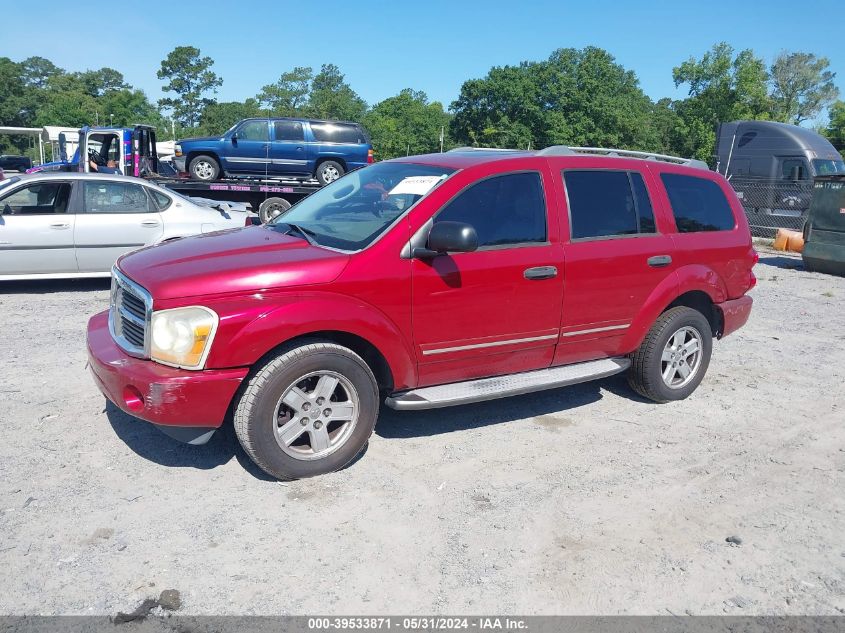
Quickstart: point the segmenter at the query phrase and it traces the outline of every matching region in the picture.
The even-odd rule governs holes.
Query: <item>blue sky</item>
[[[214,70],[224,79],[218,100],[244,100],[291,67],[336,63],[352,86],[370,105],[410,86],[447,105],[457,97],[463,80],[484,76],[491,66],[543,59],[555,48],[593,45],[608,49],[625,68],[635,70],[646,93],[653,98],[684,96],[672,83],[671,68],[691,56],[699,57],[715,42],[725,40],[738,49],[751,48],[768,62],[782,49],[806,51],[829,57],[841,90],[845,95],[845,39],[841,0],[814,0],[812,16],[795,0],[689,2],[682,0],[625,2],[612,0],[571,2],[540,0],[466,0],[319,2],[206,1],[200,2],[146,0],[142,2],[4,2],[0,54],[18,61],[34,54],[46,57],[69,71],[110,66],[122,72],[129,83],[144,90],[152,100],[161,97],[160,82],[155,75],[161,60],[175,45],[194,45],[215,60]]]

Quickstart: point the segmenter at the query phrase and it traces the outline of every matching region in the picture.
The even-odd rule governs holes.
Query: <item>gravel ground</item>
[[[132,609],[166,589],[178,590],[183,614],[403,614],[407,613],[638,614],[845,614],[845,434],[843,408],[845,369],[845,279],[804,272],[799,259],[763,252],[750,325],[715,345],[709,374],[694,396],[683,402],[659,406],[637,398],[620,377],[561,390],[433,412],[383,412],[366,454],[342,472],[285,485],[266,479],[245,457],[231,431],[219,433],[206,447],[181,446],[105,402],[85,368],[84,331],[87,317],[107,304],[107,281],[4,283],[0,289],[0,352],[4,373],[0,389],[0,614],[111,614]]]

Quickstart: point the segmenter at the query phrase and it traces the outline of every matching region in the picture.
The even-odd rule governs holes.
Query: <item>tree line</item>
[[[142,91],[128,85],[120,72],[109,67],[70,73],[44,58],[32,57],[19,62],[0,56],[0,124],[25,127],[154,124],[162,138],[221,134],[240,119],[259,116],[293,116],[356,121],[370,130],[377,159],[439,151],[442,143],[445,148],[461,145],[496,147],[539,148],[555,144],[620,147],[710,159],[718,123],[740,119],[763,119],[806,125],[827,110],[830,121],[819,129],[840,149],[845,149],[845,108],[827,59],[810,53],[784,51],[768,64],[749,49],[737,51],[726,43],[718,43],[699,58],[691,57],[672,69],[674,84],[687,92],[685,98],[651,100],[641,89],[636,73],[618,63],[610,53],[598,47],[556,49],[546,60],[494,67],[483,77],[464,81],[457,99],[446,108],[421,91],[409,89],[370,106],[353,90],[336,64],[324,64],[318,69],[296,66],[243,101],[219,102],[214,96],[224,80],[213,71],[214,61],[193,46],[178,46],[166,56],[157,72],[166,96],[153,105]],[[26,151],[31,142],[24,137],[0,137],[0,152]]]

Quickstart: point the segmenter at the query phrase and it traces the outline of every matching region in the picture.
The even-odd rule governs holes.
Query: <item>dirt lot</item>
[[[107,305],[107,282],[4,283],[0,291],[0,425],[0,614],[115,614],[171,588],[180,591],[183,614],[383,613],[706,614],[845,614],[845,279],[803,272],[800,260],[765,252],[759,266],[753,318],[746,328],[716,345],[707,379],[690,400],[659,406],[636,398],[622,378],[485,404],[431,412],[399,413],[385,409],[365,456],[340,473],[290,484],[269,481],[247,461],[231,432],[218,433],[206,447],[182,446],[105,403],[85,368],[84,330],[87,317]]]

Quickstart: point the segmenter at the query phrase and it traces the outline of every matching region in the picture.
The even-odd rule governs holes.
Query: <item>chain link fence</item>
[[[730,179],[730,183],[736,192],[745,210],[752,235],[756,237],[773,238],[778,228],[784,228],[801,231],[809,209],[813,191],[813,181],[778,180],[754,178],[744,178],[735,176]]]

